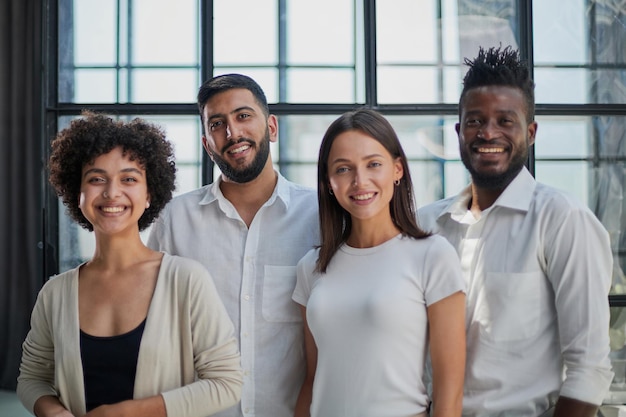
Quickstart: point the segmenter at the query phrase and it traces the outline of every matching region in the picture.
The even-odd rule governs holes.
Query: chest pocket
[[[480,324],[480,330],[482,335],[495,342],[508,342],[530,338],[536,335],[540,327],[540,322],[542,315],[541,306],[541,300],[546,290],[542,272],[530,272],[528,273],[487,273],[483,291],[481,295],[482,299],[477,302],[475,318]]]
[[[292,295],[295,288],[296,280],[296,266],[276,266],[266,265],[264,269],[263,297],[262,302],[262,313],[265,320],[272,322],[301,322],[302,320],[298,304],[292,300]]]

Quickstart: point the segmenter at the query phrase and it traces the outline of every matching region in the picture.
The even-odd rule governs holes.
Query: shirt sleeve
[[[574,208],[554,215],[549,223],[551,228],[547,234],[544,249],[547,275],[554,289],[561,349],[567,373],[559,395],[598,405],[601,404],[608,391],[613,376],[609,356],[610,351],[609,330],[610,311],[608,301],[608,296],[611,284],[613,259],[608,233],[602,225],[592,213],[584,208]]]
[[[432,236],[427,239],[432,240],[424,259],[425,296],[427,307],[457,292],[466,292],[466,283],[461,270],[460,261],[454,247],[443,238],[439,236]]]
[[[190,297],[191,343],[193,347],[193,359],[197,377],[196,381],[181,387],[162,393],[168,416],[203,417],[235,405],[240,399],[243,379],[237,340],[234,336],[234,327],[218,294],[211,277],[200,264],[196,265],[188,293]]]
[[[17,383],[17,394],[24,407],[34,414],[33,408],[36,400],[45,395],[58,396],[54,383],[55,364],[54,359],[54,347],[53,338],[45,310],[43,288],[37,298],[31,317],[31,327],[22,346],[22,356]]]
[[[318,250],[312,249],[297,263],[297,276],[296,285],[292,297],[295,302],[306,307],[310,296],[315,273],[314,271],[318,254]]]
[[[152,249],[158,251],[164,251],[170,253],[171,249],[169,243],[167,229],[168,231],[169,207],[166,206],[161,213],[150,227],[150,233],[147,242],[147,246]]]

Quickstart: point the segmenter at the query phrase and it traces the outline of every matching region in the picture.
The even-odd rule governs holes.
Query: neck
[[[400,231],[393,223],[393,222],[389,216],[388,221],[382,222],[379,220],[360,220],[352,218],[352,226],[350,235],[348,238],[346,243],[350,246],[357,248],[365,248],[377,246],[391,239],[400,233]]]
[[[220,184],[220,188],[225,198],[230,201],[248,226],[262,205],[269,200],[277,184],[278,176],[274,170],[271,158],[269,158],[261,173],[253,180],[246,183],[239,183],[233,182],[223,176]]]
[[[505,189],[487,189],[479,187],[472,183],[471,189],[472,193],[472,197],[468,208],[472,213],[477,214],[491,207],[498,198],[502,193]]]
[[[159,253],[147,247],[142,241],[138,232],[130,236],[110,235],[103,235],[96,233],[96,245],[93,257],[89,262],[92,265],[97,265],[103,269],[122,270],[129,266],[149,259]]]

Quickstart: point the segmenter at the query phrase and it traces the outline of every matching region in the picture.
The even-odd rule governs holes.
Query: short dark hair
[[[265,116],[269,116],[269,108],[266,97],[264,92],[257,82],[248,76],[241,74],[234,74],[228,74],[220,75],[208,80],[202,84],[198,92],[197,101],[201,122],[204,127],[203,113],[206,103],[214,96],[219,93],[233,89],[242,88],[250,91],[253,95],[257,103],[261,108]]]
[[[68,127],[59,132],[51,144],[52,149],[49,161],[49,181],[67,208],[68,215],[86,230],[93,231],[93,226],[84,216],[79,206],[82,170],[85,165],[91,163],[99,156],[108,153],[117,147],[121,147],[124,154],[137,161],[146,171],[147,188],[150,196],[150,207],[145,210],[138,223],[140,231],[148,227],[156,218],[166,203],[170,201],[175,187],[175,176],[176,170],[172,145],[166,139],[164,131],[156,125],[137,118],[129,122],[117,121],[106,115],[84,111],[81,118],[73,120]]]
[[[393,222],[401,231],[403,235],[419,238],[427,237],[431,234],[421,230],[417,224],[412,182],[407,159],[396,133],[392,126],[383,115],[374,110],[366,108],[361,108],[343,114],[329,126],[322,140],[319,153],[318,164],[318,197],[321,240],[319,257],[317,261],[316,270],[324,272],[337,250],[349,237],[351,230],[351,216],[330,193],[328,170],[328,159],[333,142],[341,134],[348,131],[359,131],[376,140],[391,154],[392,158],[399,158],[404,172],[399,184],[394,187],[394,192],[390,204],[390,212]]]
[[[535,114],[535,104],[534,89],[535,85],[531,77],[529,68],[526,62],[520,59],[520,55],[518,50],[514,50],[510,45],[504,48],[500,47],[492,47],[487,50],[480,47],[477,57],[473,60],[465,59],[465,64],[470,67],[463,80],[463,88],[459,102],[459,116],[461,115],[462,105],[467,92],[474,88],[493,85],[506,86],[517,88],[521,90],[526,100],[526,110],[527,122],[533,121]]]

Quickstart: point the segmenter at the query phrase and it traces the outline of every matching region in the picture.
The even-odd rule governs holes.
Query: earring
[[[147,201],[146,204],[146,208],[147,210],[150,206],[150,201]]]
[[[329,188],[329,193],[332,197],[334,194],[333,189],[331,188]]]
[[[395,187],[396,186],[399,186],[400,184],[400,179],[396,179],[394,182]]]

